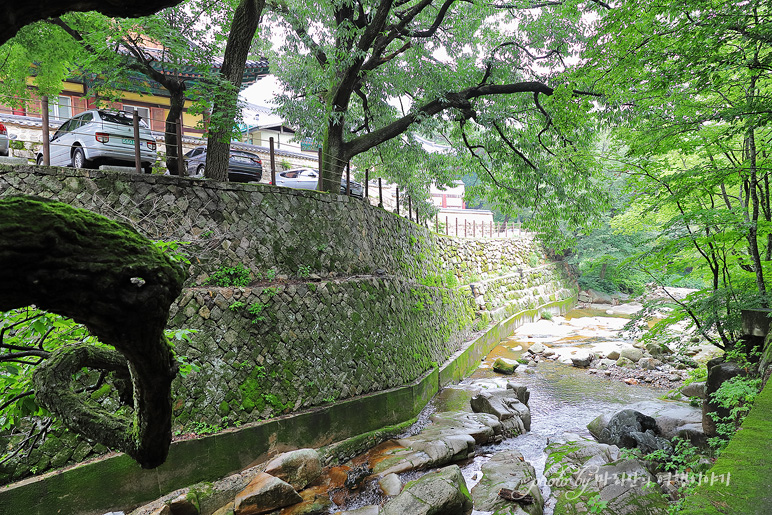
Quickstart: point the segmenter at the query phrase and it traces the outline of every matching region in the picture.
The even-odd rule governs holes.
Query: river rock
[[[392,473],[385,476],[378,481],[379,486],[384,495],[389,496],[395,496],[399,494],[402,490],[403,485],[398,475]]]
[[[690,383],[684,386],[681,390],[681,394],[687,397],[696,397],[702,399],[706,399],[706,384],[703,380],[703,382],[696,382]]]
[[[703,403],[702,409],[703,413],[702,421],[704,433],[709,437],[717,436],[716,423],[712,415],[713,412],[718,417],[728,417],[730,410],[725,408],[720,407],[712,401],[711,395],[717,391],[723,382],[740,375],[745,375],[746,372],[735,363],[731,362],[721,362],[721,358],[717,358],[708,362],[708,376],[706,382],[705,391],[706,399]]]
[[[627,448],[639,448],[645,454],[660,449],[670,449],[670,445],[667,440],[658,436],[659,431],[655,419],[632,409],[625,409],[612,416],[605,428],[601,430],[597,438],[600,442]]]
[[[175,515],[199,515],[199,510],[194,501],[198,498],[194,495],[185,494],[173,499],[169,505],[170,514]]]
[[[431,423],[421,433],[395,441],[406,449],[395,452],[389,459],[376,465],[373,470],[376,475],[383,477],[391,473],[400,473],[412,470],[440,466],[474,456],[475,444],[497,443],[503,440],[505,428],[501,421],[494,415],[485,413],[453,412],[434,413],[430,418]]]
[[[658,367],[663,365],[662,361],[651,357],[642,357],[637,363],[640,368],[646,370],[656,370]]]
[[[269,512],[287,506],[301,502],[302,498],[287,482],[263,472],[258,474],[243,491],[236,495],[234,502],[234,515],[255,515]]]
[[[509,428],[514,431],[514,435],[521,434],[530,430],[531,422],[530,408],[518,399],[515,390],[509,389],[491,389],[482,391],[478,394],[471,398],[470,403],[473,410],[477,413],[488,413],[497,417],[505,426],[505,430]]]
[[[535,471],[532,465],[524,460],[522,454],[518,451],[513,450],[500,452],[492,456],[490,460],[482,466],[483,477],[471,492],[475,510],[494,512],[503,515],[542,515],[544,501],[538,487]],[[533,496],[535,503],[522,505],[502,498],[497,493],[503,488],[508,489],[521,493],[527,493]]]
[[[522,385],[512,382],[508,382],[506,386],[507,390],[513,390],[517,399],[522,403],[527,406],[529,405],[530,393],[527,386]]]
[[[668,503],[659,492],[659,488],[649,488],[648,483],[655,480],[642,463],[634,459],[619,459],[619,449],[615,446],[598,443],[575,435],[564,443],[553,442],[544,450],[548,455],[545,466],[545,475],[557,501],[554,510],[555,515],[590,513],[590,501],[603,501],[609,504],[601,511],[605,515],[634,515],[668,513]]]
[[[625,358],[637,363],[643,356],[643,350],[633,347],[624,347],[620,352],[620,359]]]
[[[543,343],[536,342],[529,347],[528,352],[532,354],[539,354],[543,353],[546,349],[546,347]]]
[[[586,292],[589,297],[591,303],[598,304],[612,304],[613,300],[611,296],[608,294],[591,289],[588,289]]]
[[[611,350],[606,356],[607,360],[612,360],[616,361],[620,356],[620,352],[616,350]]]
[[[580,368],[585,368],[589,367],[592,361],[593,357],[592,353],[586,352],[580,352],[570,357],[573,366]]]
[[[424,515],[443,514],[466,515],[471,514],[473,507],[464,479],[458,466],[453,465],[431,472],[407,484],[400,494],[386,503],[380,511],[380,515]]]
[[[635,363],[629,359],[625,357],[621,357],[615,362],[616,366],[621,367],[629,368],[631,367],[635,368]]]
[[[498,357],[494,362],[493,367],[493,371],[500,373],[509,375],[514,374],[518,364],[516,361]]]
[[[322,469],[321,461],[318,452],[313,449],[301,449],[281,454],[272,459],[266,466],[265,472],[279,478],[288,483],[296,490],[301,490],[320,476]]]
[[[616,365],[616,360],[612,359],[605,358],[600,360],[597,366],[598,369],[603,370],[607,370],[612,366]]]

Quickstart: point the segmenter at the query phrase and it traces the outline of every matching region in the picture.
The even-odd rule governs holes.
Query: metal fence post
[[[365,177],[364,194],[363,199],[368,201],[369,203],[369,168],[365,170]]]
[[[346,166],[346,196],[350,196],[351,192],[350,187],[350,161],[349,161]]]
[[[411,196],[408,195],[407,200],[408,198],[408,209],[409,207],[408,219],[412,221],[412,200]]]
[[[322,190],[322,149],[323,148],[319,147],[318,152],[318,177],[317,190],[320,191]]]
[[[458,215],[455,219],[455,236],[458,237]]]
[[[177,119],[176,128],[177,150],[178,164],[177,168],[177,172],[178,176],[184,176],[185,172],[184,159],[182,143],[182,115]]]
[[[448,216],[446,216],[445,225],[446,235],[449,235],[449,221]]]
[[[41,97],[43,140],[43,164],[46,166],[50,166],[50,139],[49,116],[48,97],[46,96]]]
[[[141,145],[139,129],[139,115],[136,109],[133,112],[133,127],[134,141],[135,159],[136,173],[142,173],[141,162],[141,152],[140,147]]]
[[[399,196],[399,189],[400,188],[396,187],[396,213],[399,217],[400,213],[400,212],[399,205],[400,207]]]
[[[383,208],[383,201],[382,184],[382,180],[379,176],[378,180],[379,196],[379,207]]]
[[[273,186],[276,184],[276,180],[275,176],[276,170],[275,155],[274,142],[274,138],[270,136],[269,141],[270,163],[270,167],[271,177],[270,182]]]

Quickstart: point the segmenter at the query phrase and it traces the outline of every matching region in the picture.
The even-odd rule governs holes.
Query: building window
[[[71,98],[67,96],[59,96],[49,100],[49,117],[53,120],[65,120],[72,117],[72,113]]]
[[[142,120],[149,124],[150,120],[150,111],[147,107],[143,107],[128,105],[124,104],[122,110],[125,112],[133,115],[133,111],[137,111]]]

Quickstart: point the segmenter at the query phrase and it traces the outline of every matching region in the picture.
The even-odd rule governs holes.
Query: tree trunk
[[[185,273],[148,240],[129,227],[86,210],[77,209],[65,204],[34,197],[10,197],[0,200],[0,312],[31,305],[71,318],[85,325],[102,343],[113,346],[118,352],[80,345],[61,348],[36,370],[33,377],[40,403],[75,431],[131,456],[144,468],[156,467],[165,461],[171,440],[171,383],[177,372],[177,365],[172,351],[164,335],[170,305],[181,291]],[[95,406],[89,399],[75,396],[70,385],[71,375],[84,367],[130,371],[134,393],[134,414],[132,419],[118,417]]]
[[[221,76],[231,86],[217,92],[213,106],[208,138],[205,177],[220,181],[227,181],[228,177],[227,171],[230,153],[230,138],[237,113],[237,102],[249,49],[257,28],[266,0],[241,0],[235,11],[224,55]]]
[[[341,180],[344,168],[349,159],[345,151],[345,144],[343,140],[343,127],[341,123],[336,124],[332,122],[328,123],[322,150],[322,161],[319,167],[320,179],[319,190],[334,193],[340,193]]]
[[[177,131],[177,124],[183,112],[185,99],[185,85],[184,81],[175,81],[164,85],[170,94],[170,108],[165,123],[165,132],[164,139],[166,150],[166,165],[168,170],[171,175],[177,175],[179,170],[178,165],[178,158]]]

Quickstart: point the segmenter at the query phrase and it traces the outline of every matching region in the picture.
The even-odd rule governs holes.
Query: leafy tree
[[[593,157],[585,152],[595,131],[587,114],[592,96],[576,88],[560,74],[566,68],[565,59],[581,46],[587,26],[584,17],[594,11],[598,4],[569,1],[537,3],[515,1],[504,4],[448,0],[440,4],[427,0],[405,2],[389,0],[311,3],[289,0],[267,2],[272,14],[269,29],[285,31],[285,42],[272,59],[286,92],[280,98],[282,114],[305,135],[322,142],[321,189],[336,191],[345,165],[356,156],[359,168],[382,166],[384,173],[402,184],[410,183],[409,177],[427,176],[426,167],[402,166],[405,161],[425,163],[442,158],[424,153],[414,135],[445,138],[456,147],[456,174],[461,177],[471,165],[485,178],[484,188],[498,193],[476,192],[476,197],[488,196],[503,205],[539,205],[544,213],[567,215],[572,211],[598,207],[599,190],[589,178],[594,170]]]
[[[25,27],[15,38],[1,48],[12,59],[0,76],[11,87],[7,90],[21,100],[29,97],[26,81],[31,74],[40,94],[55,95],[61,91],[62,80],[78,74],[92,84],[91,94],[108,99],[117,98],[117,90],[137,87],[131,76],[140,74],[159,84],[168,91],[170,99],[164,134],[167,168],[174,173],[177,169],[177,147],[176,124],[182,113],[186,96],[206,100],[206,77],[211,74],[212,57],[217,53],[217,37],[213,37],[209,45],[195,44],[191,40],[206,41],[205,34],[211,32],[211,27],[197,23],[204,7],[196,2],[189,2],[183,7],[168,9],[152,16],[136,19],[111,19],[96,13],[73,13]],[[197,80],[195,89],[189,87],[191,80],[185,70],[193,65],[204,79]],[[161,58],[144,50],[147,46],[160,44],[163,48]],[[210,7],[207,16],[215,17],[219,12]]]
[[[639,262],[656,277],[693,267],[696,273],[704,272],[710,286],[682,305],[682,315],[688,317],[707,338],[725,349],[738,337],[740,307],[768,306],[768,269],[772,251],[769,175],[771,162],[762,142],[770,140],[770,74],[772,59],[768,3],[759,1],[737,4],[692,0],[685,3],[653,4],[646,2],[626,2],[604,13],[581,76],[617,108],[611,121],[622,127],[616,134],[624,151],[617,166],[626,176],[636,202],[626,216],[628,224],[655,230],[660,234],[651,250]]]
[[[34,22],[52,17],[56,17],[71,11],[96,11],[106,16],[133,17],[144,16],[158,11],[164,8],[178,4],[182,0],[142,0],[138,2],[127,3],[120,0],[78,0],[74,1],[66,0],[59,2],[49,2],[45,0],[34,0],[30,2],[6,3],[4,7],[1,20],[3,29],[0,33],[0,46],[11,38],[23,27]]]

